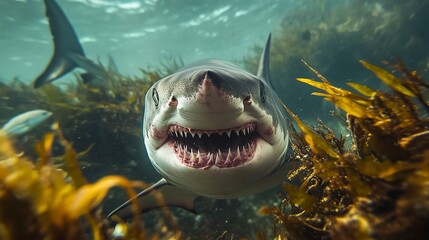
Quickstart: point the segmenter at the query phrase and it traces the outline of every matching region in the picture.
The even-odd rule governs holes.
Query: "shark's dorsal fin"
[[[269,71],[269,57],[271,37],[271,32],[268,36],[267,40],[261,55],[258,69],[257,76],[258,77],[263,80],[272,87],[274,87],[273,86],[271,82]]]
[[[109,53],[108,58],[108,65],[107,69],[110,71],[115,71],[113,72],[119,73],[118,68],[115,61],[114,60],[113,58]]]
[[[90,60],[85,57],[85,53],[71,24],[62,10],[54,0],[44,0],[46,11],[45,13],[49,21],[50,30],[53,37],[54,45],[54,53],[46,69],[40,74],[35,81],[34,86],[36,88],[53,81],[73,70],[74,68],[79,67],[83,68],[92,74],[98,76],[100,75],[101,68]],[[80,59],[80,62],[76,62],[75,59]],[[87,69],[88,65],[90,69]]]
[[[163,178],[148,188],[139,193],[136,197],[138,200],[140,207],[141,213],[147,212],[153,209],[167,206],[171,206],[180,207],[192,212],[195,212],[194,207],[194,202],[197,195],[193,193],[176,187],[170,184]],[[118,215],[120,218],[125,219],[132,217],[131,200],[128,200],[112,211],[108,216],[109,218],[114,215]],[[163,201],[159,201],[153,194],[154,189],[158,191],[163,195]]]

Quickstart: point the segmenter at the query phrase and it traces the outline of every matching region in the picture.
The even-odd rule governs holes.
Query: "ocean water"
[[[242,56],[248,53],[248,48],[255,44],[263,44],[268,33],[275,30],[291,7],[299,4],[292,1],[199,1],[192,0],[180,1],[159,1],[155,0],[139,1],[128,0],[124,1],[84,0],[64,0],[59,2],[72,23],[88,56],[94,59],[106,60],[108,54],[113,56],[121,72],[125,74],[138,74],[138,68],[147,65],[157,66],[160,61],[172,56],[181,56],[186,63],[205,58],[220,58],[231,61],[240,60]],[[0,75],[5,80],[18,75],[23,81],[32,81],[49,59],[52,52],[51,38],[44,13],[43,2],[35,0],[21,1],[8,0],[1,2],[2,16],[0,24],[3,33],[1,41],[2,51],[0,65],[9,67],[2,67]]]
[[[428,76],[429,60],[429,32],[426,27],[429,20],[429,2],[425,0],[396,1],[388,0],[316,0],[312,1],[290,0],[249,1],[239,0],[200,1],[195,0],[111,0],[57,0],[72,24],[89,59],[106,63],[110,54],[114,59],[121,75],[140,76],[140,68],[159,67],[161,62],[174,58],[181,58],[185,65],[197,60],[208,58],[218,58],[233,62],[253,72],[257,69],[253,60],[258,57],[268,33],[272,33],[271,74],[275,90],[283,101],[300,117],[310,123],[316,122],[317,118],[321,118],[336,131],[346,131],[337,119],[330,116],[331,111],[336,111],[330,104],[317,97],[309,96],[314,89],[296,81],[297,76],[315,78],[302,62],[302,58],[339,87],[350,81],[357,82],[378,89],[384,89],[371,73],[363,68],[358,61],[362,59],[377,65],[383,65],[382,61],[396,62],[398,56],[408,67],[418,70],[421,75]],[[52,39],[44,12],[43,0],[2,0],[0,4],[0,82],[9,83],[16,79],[31,84],[47,65],[53,53]],[[181,227],[188,236],[209,237],[215,239],[225,231],[233,238],[244,236],[249,237],[271,227],[271,218],[258,216],[256,212],[260,206],[277,202],[278,188],[266,193],[234,200],[217,200],[201,199],[197,203],[198,216],[182,210],[173,210]],[[131,178],[154,182],[159,176],[149,163],[143,145],[138,137],[128,138],[111,134],[101,134],[91,140],[99,141],[95,156],[110,157],[105,165],[101,160],[85,170],[86,177],[92,181],[111,173],[123,174]],[[69,74],[54,82],[60,84],[72,81],[73,75]],[[150,213],[145,218],[149,223],[156,218],[158,213]],[[116,205],[119,200],[111,199],[106,208]],[[79,143],[78,139],[70,139],[80,145],[89,145],[91,141]],[[130,159],[121,154],[132,152]],[[7,119],[0,113],[2,123]]]
[[[281,65],[272,66],[272,77],[281,98],[288,101],[293,109],[300,111],[307,117],[306,107],[310,88],[302,86],[300,91],[294,91],[299,86],[294,78],[312,75],[300,60],[305,59],[334,82],[339,84],[349,81],[369,81],[372,76],[360,67],[358,60],[363,59],[378,64],[385,60],[394,62],[398,56],[408,65],[425,72],[428,67],[428,32],[424,24],[427,20],[427,4],[425,0],[399,1],[318,0],[313,2],[286,0],[256,1],[159,1],[153,0],[141,1],[65,0],[59,2],[75,29],[88,57],[106,63],[109,55],[113,57],[121,74],[128,75],[139,75],[142,67],[158,67],[160,63],[172,58],[182,58],[185,65],[197,60],[208,58],[218,58],[233,62],[244,67],[243,59],[250,56],[256,56],[260,53],[252,49],[256,46],[262,46],[269,32],[273,33],[273,45],[283,46],[274,53],[282,55],[271,61],[283,61]],[[2,33],[0,45],[0,81],[9,82],[15,77],[24,82],[31,83],[45,67],[53,52],[51,37],[44,12],[43,2],[38,0],[9,0],[0,2],[1,15],[0,26]]]

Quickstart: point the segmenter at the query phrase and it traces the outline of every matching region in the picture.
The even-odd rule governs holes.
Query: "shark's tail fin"
[[[85,57],[84,51],[72,26],[64,13],[57,3],[53,0],[44,0],[46,8],[46,15],[49,21],[50,30],[53,37],[54,45],[54,53],[49,64],[46,68],[35,81],[34,86],[36,88],[53,81],[57,79],[71,71],[76,67],[80,67],[97,76],[102,75],[102,69],[95,63]]]

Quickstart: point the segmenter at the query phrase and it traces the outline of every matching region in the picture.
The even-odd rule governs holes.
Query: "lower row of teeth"
[[[175,148],[177,154],[184,164],[198,168],[206,168],[210,167],[214,165],[220,167],[231,167],[240,165],[246,162],[253,157],[254,149],[256,145],[252,143],[248,143],[244,146],[240,148],[238,145],[236,149],[229,148],[227,153],[220,150],[214,153],[209,152],[207,153],[203,152],[202,154],[199,150],[195,151],[191,148],[187,148],[189,146],[176,143]]]

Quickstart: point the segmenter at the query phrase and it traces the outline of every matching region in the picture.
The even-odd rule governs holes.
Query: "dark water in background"
[[[313,89],[295,81],[296,77],[314,77],[299,59],[305,59],[336,85],[344,86],[350,80],[378,89],[382,88],[370,73],[361,67],[357,60],[363,59],[379,65],[383,59],[393,62],[398,55],[409,66],[427,77],[429,65],[429,31],[427,27],[429,20],[429,3],[425,0],[380,0],[376,1],[346,0],[315,0],[311,1],[293,0],[254,1],[234,0],[204,1],[192,0],[180,1],[144,0],[57,0],[75,28],[89,59],[99,59],[105,63],[109,54],[113,56],[121,73],[125,75],[139,75],[139,67],[156,66],[167,58],[180,56],[186,64],[202,58],[221,58],[244,66],[243,58],[258,55],[251,48],[256,45],[261,46],[270,31],[278,45],[284,44],[284,64],[278,65],[282,60],[274,53],[272,77],[276,90],[285,103],[302,118],[312,122],[318,117],[325,118],[332,127],[341,128],[328,114],[330,105],[325,103],[319,98],[310,96]],[[31,82],[44,68],[52,54],[52,43],[42,1],[34,0],[1,0],[0,5],[0,81],[8,82],[17,75],[23,82]],[[238,200],[220,201],[202,201],[198,203],[201,215],[195,216],[179,210],[177,214],[182,220],[183,227],[200,231],[202,237],[212,228],[216,237],[225,229],[239,236],[255,232],[259,229],[249,229],[245,224],[261,225],[260,230],[269,228],[269,219],[255,220],[257,207],[276,200],[275,193],[263,194]],[[102,166],[87,175],[92,181],[111,173],[122,173],[134,179],[141,179],[143,174],[146,181],[154,181],[158,176],[147,161],[122,159],[111,166]],[[143,159],[147,159],[143,148],[133,150]],[[73,75],[69,75],[56,82],[67,82]],[[124,151],[113,146],[107,150],[114,152]]]

